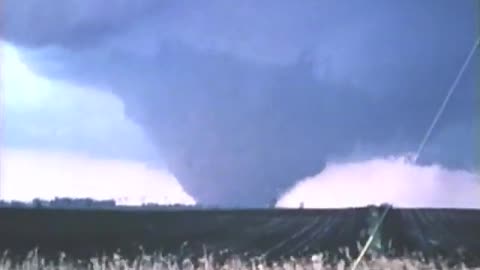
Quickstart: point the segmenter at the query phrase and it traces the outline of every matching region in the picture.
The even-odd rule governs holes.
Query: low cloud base
[[[98,200],[115,200],[117,204],[126,205],[140,205],[144,203],[171,204],[177,203],[190,205],[196,202],[185,192],[174,176],[167,171],[150,168],[139,162],[124,160],[115,160],[97,159],[84,155],[71,153],[25,150],[2,149],[0,159],[0,189],[1,199],[6,200],[30,201],[35,198],[51,200],[57,197],[82,198],[90,198]]]
[[[306,208],[331,208],[358,207],[388,203],[398,207],[458,208],[480,208],[480,175],[476,173],[460,170],[450,170],[438,165],[423,166],[412,163],[405,157],[378,158],[359,162],[334,163],[328,164],[324,171],[314,176],[304,179],[287,192],[278,201],[275,207],[288,208],[297,208],[301,205]]]

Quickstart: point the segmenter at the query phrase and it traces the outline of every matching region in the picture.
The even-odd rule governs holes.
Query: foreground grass
[[[152,256],[144,255],[137,257],[134,261],[129,261],[118,255],[114,255],[110,257],[93,258],[86,262],[77,261],[66,258],[65,254],[61,254],[57,262],[47,262],[33,251],[21,263],[15,263],[5,255],[0,261],[0,270],[14,269],[17,270],[34,270],[38,269],[47,270],[60,270],[81,269],[104,270],[155,270],[269,270],[326,270],[333,269],[337,270],[350,269],[350,261],[341,260],[334,264],[328,264],[323,258],[322,254],[314,255],[308,258],[292,258],[285,260],[275,262],[267,263],[259,259],[245,260],[233,257],[221,264],[216,262],[212,256],[202,258],[198,260],[194,261],[187,259],[180,262],[173,256],[154,255]],[[480,270],[480,268],[468,268],[464,265],[448,266],[446,261],[439,260],[427,262],[421,258],[415,259],[412,257],[408,257],[389,259],[381,256],[362,261],[357,269],[378,269],[403,270],[426,269],[475,269]]]

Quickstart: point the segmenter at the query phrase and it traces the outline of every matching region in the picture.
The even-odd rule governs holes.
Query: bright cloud
[[[2,95],[2,124],[0,166],[0,199],[29,201],[35,198],[50,199],[57,197],[105,199],[113,199],[122,204],[138,204],[150,202],[162,204],[180,203],[191,204],[195,201],[185,193],[173,175],[166,171],[147,167],[145,161],[157,163],[155,151],[138,126],[125,116],[123,102],[110,92],[75,86],[62,81],[50,80],[34,73],[22,62],[19,51],[8,44],[0,43],[2,53],[0,74]]]
[[[143,163],[121,160],[102,160],[74,154],[33,151],[24,151],[5,149],[0,157],[0,190],[1,198],[5,200],[14,200],[29,201],[35,198],[52,199],[59,197],[105,199],[113,199],[122,204],[136,205],[149,202],[164,204],[180,203],[185,204],[193,204],[194,200],[181,188],[174,176],[165,171],[146,167]]]
[[[299,207],[302,202],[306,208],[334,208],[364,206],[373,204],[378,205],[384,203],[389,203],[398,207],[425,207],[466,208],[480,208],[480,175],[471,172],[459,170],[448,170],[437,165],[427,166],[416,165],[402,158],[383,158],[357,162],[334,163],[327,166],[325,170],[317,175],[303,180],[280,198],[276,207]]]

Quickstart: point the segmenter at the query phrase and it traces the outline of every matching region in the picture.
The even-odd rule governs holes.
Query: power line
[[[441,105],[428,129],[421,142],[413,158],[413,162],[416,163],[425,146],[428,141],[435,126],[438,122],[458,84],[460,80],[476,50],[480,44],[480,38],[477,38],[466,59],[461,67],[448,91],[446,96]],[[385,217],[392,206],[388,205],[383,212],[373,231],[359,255],[353,263],[352,270],[356,269],[368,250],[378,230],[382,224]],[[319,220],[318,219],[319,217],[312,222],[313,223],[307,224],[294,234],[286,239],[278,243],[265,252],[262,256],[266,256],[272,251],[281,247],[290,241],[295,239],[302,234],[317,224]]]
[[[446,106],[452,95],[456,89],[456,87],[468,65],[476,50],[480,44],[480,38],[477,39],[463,64],[449,89],[445,98],[442,103],[433,120],[422,140],[413,158],[413,162],[416,163],[420,154],[421,154],[427,142],[430,137],[432,132],[446,107]]]
[[[391,205],[387,205],[381,216],[379,220],[375,226],[372,232],[365,245],[361,251],[359,255],[354,262],[351,269],[354,270],[356,269],[368,250],[373,241],[376,234],[378,230],[382,224],[384,219],[388,212],[392,207]]]
[[[310,223],[308,223],[299,230],[292,235],[285,239],[279,242],[275,245],[270,248],[261,255],[260,257],[264,257],[268,256],[271,252],[282,247],[290,241],[292,241],[299,237],[300,235],[313,228],[320,220],[320,216],[318,216]]]
[[[446,96],[436,114],[434,118],[422,140],[413,158],[413,162],[416,163],[418,159],[430,137],[432,132],[439,120],[446,107],[460,80],[467,67],[480,43],[480,38],[477,38],[466,59],[461,67],[448,91]],[[392,206],[388,206],[384,211],[380,219],[376,225],[373,231],[361,252],[355,261],[352,267],[352,270],[355,270],[363,257],[364,257],[370,246],[373,241],[375,235],[377,231],[383,222],[384,218]]]

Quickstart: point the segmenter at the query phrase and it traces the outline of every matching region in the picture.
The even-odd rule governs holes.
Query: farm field
[[[0,208],[0,250],[7,251],[1,265],[31,263],[32,250],[36,250],[34,263],[54,261],[58,263],[59,254],[66,254],[71,263],[80,260],[102,263],[104,257],[111,261],[109,268],[115,260],[120,264],[121,258],[131,263],[136,260],[146,264],[142,269],[167,269],[161,265],[145,258],[166,258],[179,265],[186,261],[195,262],[196,267],[202,267],[198,263],[207,253],[210,257],[212,265],[234,263],[229,259],[238,258],[233,269],[243,262],[246,268],[252,268],[251,259],[267,263],[263,269],[276,265],[280,269],[313,269],[312,255],[318,254],[325,265],[342,262],[346,264],[358,255],[359,248],[367,241],[375,214],[384,211],[382,207],[313,210],[309,209],[261,209],[239,210],[218,209],[202,210],[124,210],[106,209],[102,210],[46,209],[26,209]],[[427,258],[435,258],[437,262],[464,263],[470,266],[480,266],[480,211],[447,209],[393,209],[389,210],[378,233],[374,248],[388,256],[389,260],[380,257],[370,262],[376,264],[385,263],[414,265],[423,261],[414,255],[420,252]],[[298,258],[294,267],[291,258]],[[289,264],[282,263],[286,259]]]
[[[117,255],[109,257],[95,257],[85,261],[72,260],[61,256],[56,262],[48,261],[40,257],[34,252],[30,252],[27,258],[21,262],[15,263],[4,257],[0,263],[0,269],[4,270],[9,269],[35,269],[52,270],[60,269],[64,270],[77,269],[84,269],[101,270],[105,269],[118,270],[141,269],[148,270],[152,269],[159,270],[335,270],[352,269],[352,259],[342,259],[335,262],[328,262],[324,260],[322,254],[316,254],[309,257],[296,258],[292,257],[286,259],[269,262],[258,260],[244,260],[234,257],[222,262],[215,261],[213,257],[200,258],[199,260],[185,259],[179,262],[176,257],[171,256],[153,255],[147,255],[139,256],[133,260],[129,260]],[[440,258],[433,260],[427,260],[419,256],[412,255],[398,258],[374,257],[360,261],[356,269],[360,270],[375,269],[406,270],[414,270],[421,269],[425,270],[434,269],[460,269],[465,270],[472,269],[480,269],[480,267],[469,267],[462,263],[452,264],[445,260]]]

